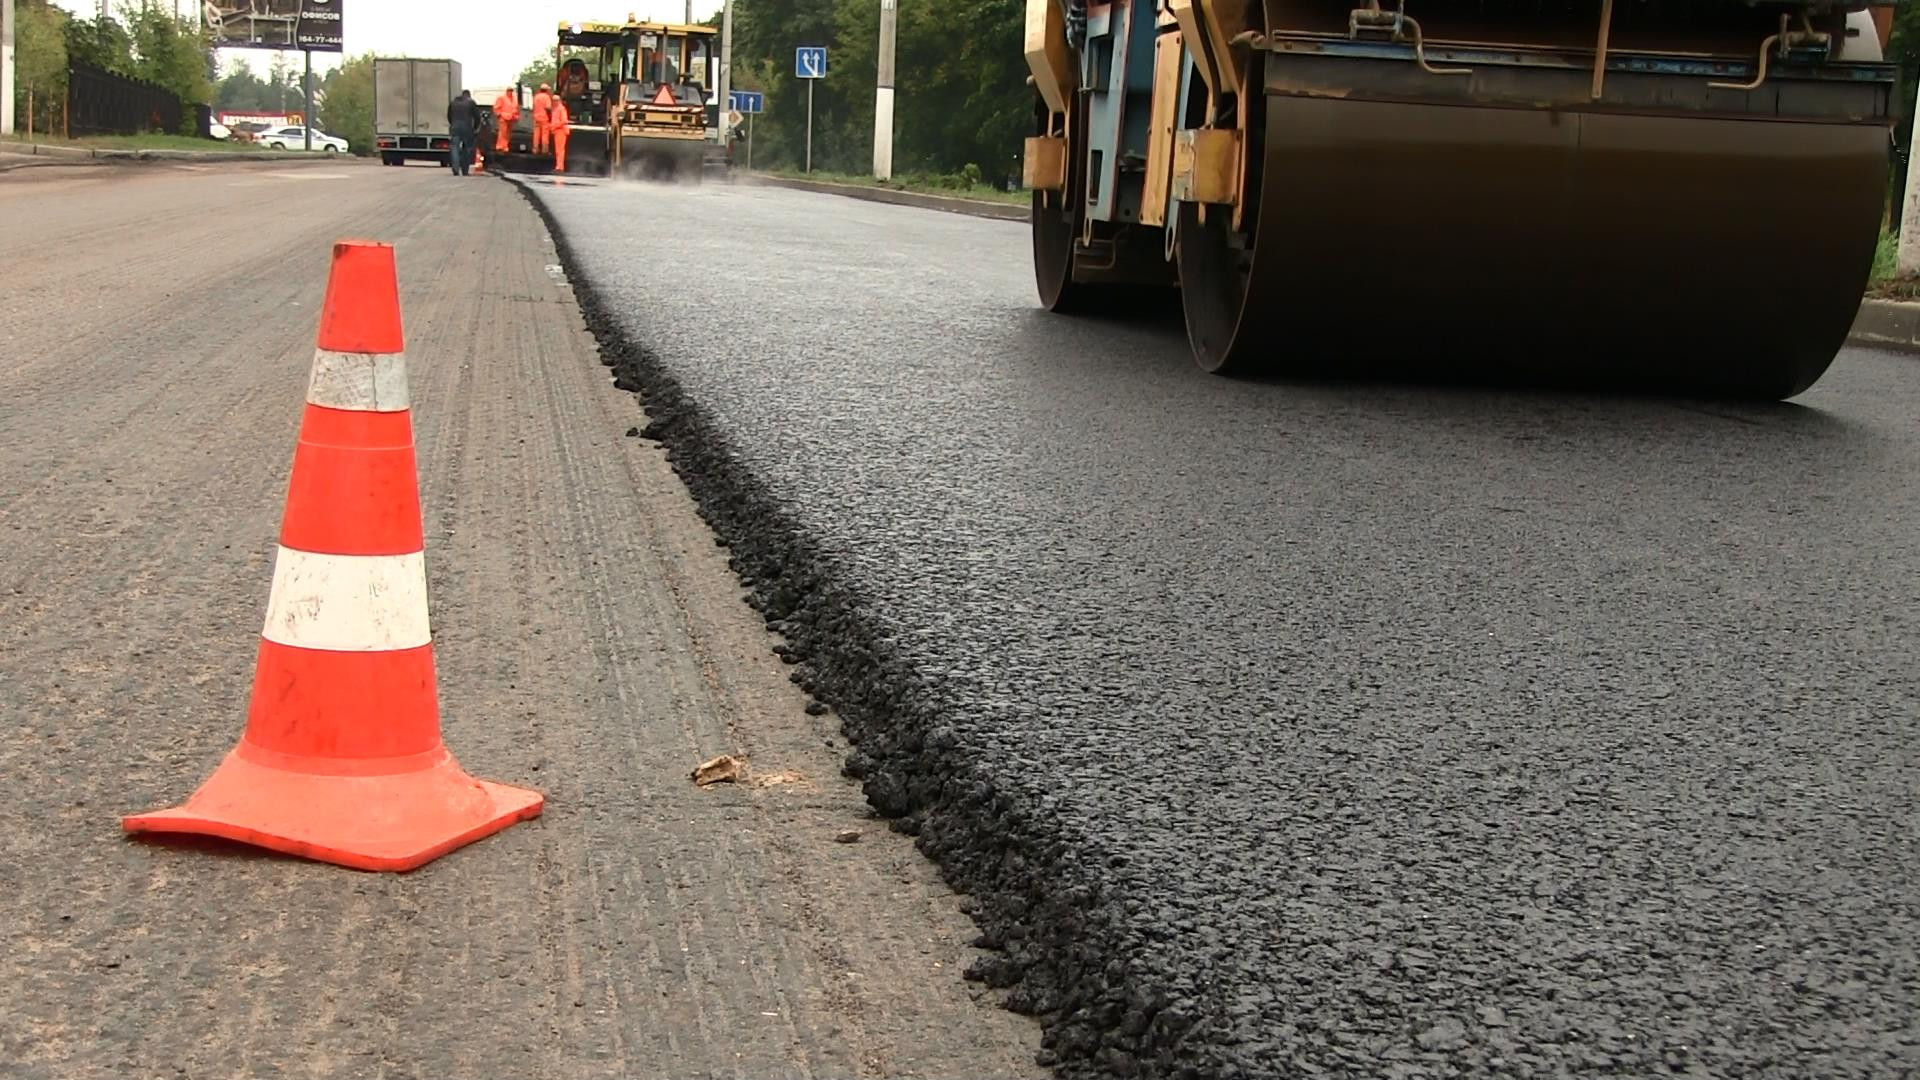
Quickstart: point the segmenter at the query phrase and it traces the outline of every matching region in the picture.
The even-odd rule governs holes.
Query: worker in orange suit
[[[550,85],[543,82],[534,96],[531,109],[534,132],[533,153],[540,154],[548,151],[551,132],[550,125],[550,110],[556,99],[552,95]]]
[[[514,88],[510,87],[502,90],[493,105],[493,116],[497,132],[496,141],[496,152],[505,154],[510,148],[510,135],[512,127],[520,112]]]
[[[549,120],[555,164],[555,172],[565,173],[566,148],[570,132],[570,114],[563,99],[557,96],[552,99],[549,112]]]

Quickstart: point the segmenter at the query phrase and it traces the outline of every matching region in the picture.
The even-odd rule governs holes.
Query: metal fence
[[[68,74],[67,128],[69,135],[130,134],[153,131],[181,132],[182,105],[178,97],[160,87],[77,62],[69,62]]]

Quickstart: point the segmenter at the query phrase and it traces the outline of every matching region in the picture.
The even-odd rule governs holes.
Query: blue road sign
[[[824,78],[827,73],[827,49],[823,47],[798,47],[796,51],[795,64],[796,77],[804,79],[815,79]]]
[[[730,91],[731,110],[747,115],[758,114],[764,112],[764,96],[761,92],[739,91]]]

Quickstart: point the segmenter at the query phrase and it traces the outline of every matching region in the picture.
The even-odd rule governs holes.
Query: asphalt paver
[[[887,831],[841,768],[837,725],[798,689],[659,447],[635,437],[632,397],[613,388],[539,218],[512,187],[489,178],[343,162],[337,166],[24,170],[0,182],[0,756],[0,788],[9,793],[0,853],[0,1071],[9,1077],[874,1077],[1037,1076],[1038,1028],[956,974],[979,957],[976,926],[907,839]],[[119,816],[182,801],[240,737],[332,241],[347,237],[396,244],[416,432],[443,736],[470,773],[544,791],[545,813],[404,875],[374,875],[228,846],[124,838]],[[696,788],[688,776],[699,761],[728,752],[746,758],[743,781]]]
[[[841,713],[868,796],[977,899],[993,957],[969,971],[1047,1023],[1045,1058],[1069,1076],[1516,1075],[1889,1076],[1920,1070],[1920,922],[1914,585],[1920,578],[1920,362],[1849,349],[1814,390],[1787,404],[1756,405],[1374,380],[1221,379],[1193,369],[1178,319],[1153,310],[1106,322],[1050,316],[1036,306],[1024,226],[781,190],[531,179],[524,188],[555,224],[593,325],[777,631],[800,681]]]

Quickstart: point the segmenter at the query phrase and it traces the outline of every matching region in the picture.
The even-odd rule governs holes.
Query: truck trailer
[[[460,63],[452,59],[375,58],[373,69],[373,91],[375,142],[384,164],[397,166],[415,158],[446,164],[452,146],[446,113],[449,104],[462,88]]]

